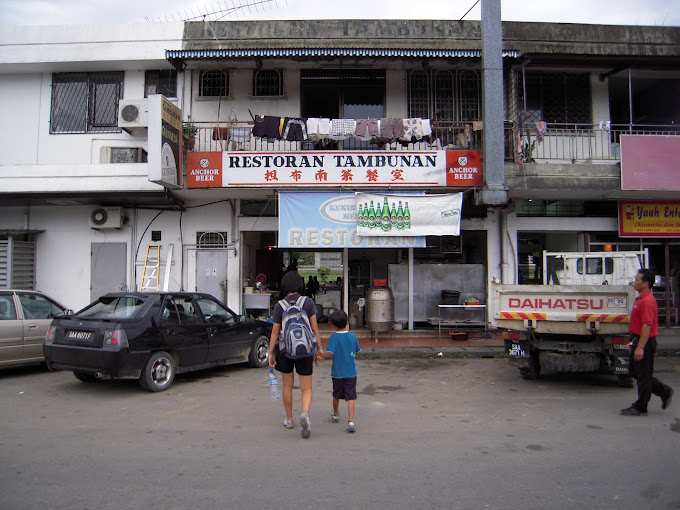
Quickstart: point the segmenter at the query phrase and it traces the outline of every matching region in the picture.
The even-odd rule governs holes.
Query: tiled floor
[[[366,328],[352,330],[357,336],[360,346],[373,348],[388,347],[425,347],[466,346],[503,346],[503,340],[499,332],[489,332],[491,338],[484,338],[484,330],[480,328],[469,332],[469,337],[466,341],[455,340],[448,334],[448,330],[442,330],[442,336],[440,340],[437,329],[378,332],[376,341],[376,333],[372,333]],[[335,331],[329,324],[318,324],[323,343],[327,342],[330,335]]]

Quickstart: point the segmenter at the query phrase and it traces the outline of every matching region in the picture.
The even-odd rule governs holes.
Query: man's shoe
[[[672,388],[669,388],[669,391],[665,398],[662,398],[662,404],[661,408],[665,410],[671,403],[673,395],[674,392]]]
[[[336,423],[339,422],[339,415],[337,414],[333,411],[332,410],[330,415],[332,423]]]
[[[646,416],[647,412],[640,411],[639,409],[634,406],[630,406],[629,408],[622,409],[621,411],[621,415],[628,416]]]
[[[348,421],[347,430],[348,432],[353,433],[357,430],[353,421]]]

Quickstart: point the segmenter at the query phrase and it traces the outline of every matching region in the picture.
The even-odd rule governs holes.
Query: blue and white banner
[[[352,192],[343,193],[325,192],[280,192],[279,197],[279,237],[278,248],[387,248],[426,247],[425,237],[401,236],[362,236],[357,233],[357,205],[356,194]]]

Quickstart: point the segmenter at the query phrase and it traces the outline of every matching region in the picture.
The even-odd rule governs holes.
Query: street
[[[132,380],[83,384],[69,372],[49,372],[38,366],[0,372],[0,510],[166,508],[216,509],[237,508],[318,508],[603,509],[680,508],[680,490],[677,481],[680,452],[680,397],[664,412],[653,395],[647,417],[620,417],[619,410],[635,401],[635,389],[618,387],[614,376],[549,374],[536,381],[524,381],[506,359],[431,358],[360,359],[354,435],[346,433],[347,405],[341,400],[339,424],[330,422],[331,397],[330,360],[315,368],[311,439],[301,440],[298,425],[300,393],[294,390],[295,430],[285,430],[283,404],[270,402],[266,370],[232,366],[178,376],[169,391],[153,394],[144,391]],[[656,358],[654,374],[680,392],[680,358]]]

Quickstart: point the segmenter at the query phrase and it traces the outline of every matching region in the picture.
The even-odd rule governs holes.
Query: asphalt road
[[[678,473],[680,453],[680,392],[670,408],[663,412],[656,396],[646,417],[623,417],[617,413],[635,399],[635,390],[618,387],[614,378],[590,375],[548,375],[536,381],[524,381],[505,359],[360,359],[355,434],[346,433],[346,405],[341,401],[341,423],[330,423],[330,361],[316,369],[311,439],[300,439],[299,431],[282,428],[283,407],[269,399],[266,370],[235,366],[178,376],[171,390],[153,395],[140,389],[136,381],[107,381],[90,385],[77,381],[70,372],[48,372],[38,367],[0,371],[0,509],[77,509],[178,508],[183,509],[318,508],[603,509],[680,508]],[[657,376],[680,391],[680,358],[656,358]],[[299,391],[294,394],[297,423]]]

